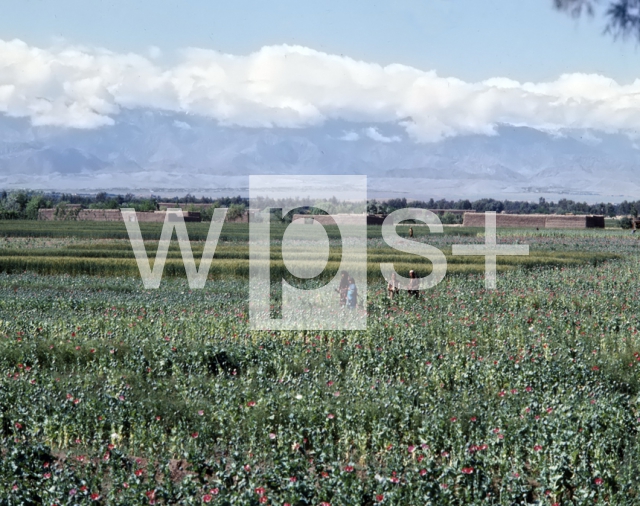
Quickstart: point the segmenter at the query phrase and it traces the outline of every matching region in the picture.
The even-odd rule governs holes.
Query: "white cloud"
[[[0,113],[30,118],[34,125],[56,125],[80,128],[95,128],[113,123],[121,109],[143,107],[214,117],[223,124],[262,127],[303,127],[334,119],[372,123],[391,122],[403,125],[409,136],[419,141],[435,141],[444,137],[467,133],[493,134],[496,124],[524,125],[549,131],[565,128],[587,128],[597,131],[634,133],[640,128],[640,79],[630,84],[622,84],[601,75],[566,74],[551,82],[523,83],[502,77],[471,83],[398,64],[384,66],[320,52],[300,46],[268,46],[248,55],[230,55],[208,50],[191,48],[182,51],[174,65],[161,65],[159,51],[151,50],[151,57],[62,44],[46,49],[31,46],[19,40],[0,41]]]
[[[186,130],[190,130],[192,129],[191,125],[185,122],[177,120],[176,119],[173,123],[174,126],[178,128]]]
[[[345,132],[343,136],[340,137],[340,140],[351,142],[352,142],[356,141],[360,139],[360,135],[358,133],[351,131],[347,132]]]
[[[399,136],[387,137],[382,134],[374,127],[370,127],[365,130],[365,135],[371,139],[375,141],[384,143],[399,142],[402,140]]]

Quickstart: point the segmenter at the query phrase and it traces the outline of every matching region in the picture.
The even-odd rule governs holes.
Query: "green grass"
[[[249,323],[247,225],[230,225],[216,252],[210,280],[203,290],[189,290],[177,243],[171,246],[164,279],[159,290],[144,290],[127,240],[114,225],[54,224],[48,237],[37,221],[12,234],[4,221],[0,224],[0,306],[0,505],[144,505],[201,505],[270,504],[351,506],[383,504],[444,506],[538,504],[635,506],[640,503],[640,309],[639,244],[636,237],[617,231],[498,231],[498,243],[530,244],[530,257],[499,257],[498,290],[485,290],[483,257],[451,257],[451,244],[483,243],[482,234],[452,226],[446,234],[423,236],[424,228],[415,227],[419,239],[439,247],[447,256],[449,271],[443,282],[414,299],[403,292],[390,301],[379,275],[379,262],[392,262],[401,274],[412,268],[425,276],[431,269],[428,261],[390,249],[369,227],[367,308],[366,331],[253,331]],[[154,256],[160,227],[146,229],[149,256]],[[274,240],[272,274],[281,276],[285,270]],[[328,272],[338,270],[339,250],[332,248]],[[202,241],[192,242],[196,258],[202,253]],[[319,284],[316,280],[303,283],[311,289]]]

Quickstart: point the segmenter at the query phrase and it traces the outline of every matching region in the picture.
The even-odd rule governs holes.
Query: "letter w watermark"
[[[175,228],[190,289],[202,289],[205,285],[227,211],[226,207],[215,209],[212,219],[199,267],[196,267],[182,210],[178,208],[167,210],[152,270],[144,244],[135,210],[131,208],[122,208],[121,212],[126,227],[145,289],[155,289],[159,288],[170,243]]]

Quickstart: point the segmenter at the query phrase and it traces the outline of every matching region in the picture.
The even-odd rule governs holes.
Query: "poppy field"
[[[617,231],[499,231],[498,241],[530,244],[532,261],[504,259],[495,291],[485,291],[481,259],[467,258],[438,285],[416,299],[402,294],[389,301],[384,283],[371,274],[367,304],[368,330],[356,332],[256,332],[248,329],[248,282],[243,275],[213,275],[204,290],[191,290],[179,272],[164,279],[159,290],[145,290],[134,271],[47,271],[24,265],[15,269],[2,264],[5,258],[41,258],[71,264],[72,254],[88,263],[105,258],[131,261],[120,237],[0,233],[0,364],[0,505],[139,505],[150,504],[287,505],[446,505],[501,504],[578,505],[640,503],[640,270],[637,238]],[[446,251],[454,243],[483,241],[475,231],[418,237]],[[220,242],[220,261],[240,261],[247,245],[229,236]],[[389,254],[375,233],[369,240],[370,262]]]

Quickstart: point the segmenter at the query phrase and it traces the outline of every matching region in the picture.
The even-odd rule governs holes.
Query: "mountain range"
[[[123,110],[110,126],[88,129],[32,125],[28,119],[0,116],[0,189],[25,188],[79,192],[108,191],[118,193],[220,195],[246,194],[249,174],[360,174],[368,176],[370,197],[445,198],[476,198],[487,197],[527,200],[567,198],[590,201],[616,201],[640,198],[640,186],[635,177],[640,166],[640,149],[629,135],[585,130],[542,131],[523,126],[498,125],[493,135],[460,135],[432,143],[417,143],[407,135],[404,125],[411,117],[396,124],[369,124],[331,120],[316,126],[300,128],[247,128],[224,125],[205,117],[148,110]]]

